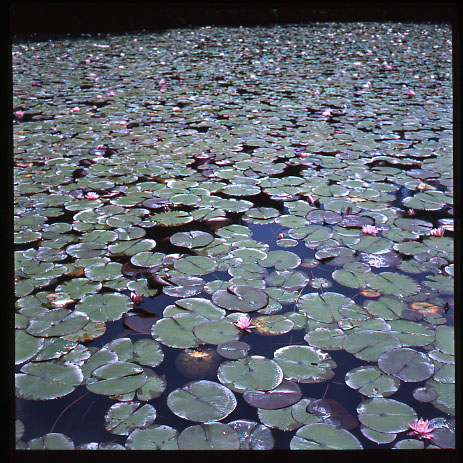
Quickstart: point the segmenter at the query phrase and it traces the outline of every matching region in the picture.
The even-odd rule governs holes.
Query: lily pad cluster
[[[327,23],[248,28],[199,27],[140,33],[13,43],[15,347],[16,397],[24,410],[32,400],[63,404],[55,425],[41,435],[31,435],[28,412],[17,416],[17,449],[227,450],[279,448],[278,433],[291,433],[289,449],[409,448],[422,443],[403,434],[425,404],[436,429],[427,447],[447,448],[454,446],[455,385],[452,136],[451,31],[448,26],[433,24]],[[98,419],[105,436],[99,442],[75,441],[59,430],[64,401],[80,392],[110,404]],[[341,385],[354,402],[342,404],[330,391]],[[403,383],[414,383],[413,393],[404,399]]]

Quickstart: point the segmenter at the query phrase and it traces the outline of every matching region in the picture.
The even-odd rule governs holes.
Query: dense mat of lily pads
[[[205,27],[150,33],[72,37],[13,43],[14,203],[17,441],[18,449],[272,449],[448,448],[454,446],[455,370],[453,323],[453,230],[451,29],[443,24],[316,23],[266,27]]]

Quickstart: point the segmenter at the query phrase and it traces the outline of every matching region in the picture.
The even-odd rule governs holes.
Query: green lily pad
[[[125,446],[128,450],[178,450],[177,437],[178,439],[178,432],[172,427],[164,425],[152,425],[144,429],[137,428],[131,432],[126,441]]]
[[[124,313],[128,312],[131,307],[131,303],[130,298],[121,294],[104,293],[100,294],[89,295],[81,299],[81,301],[76,305],[80,312],[87,314],[90,321],[97,322],[102,322],[119,320]]]
[[[267,253],[266,258],[259,261],[259,264],[265,267],[272,267],[278,270],[286,270],[295,268],[299,266],[301,262],[300,257],[293,253],[289,251],[271,251]]]
[[[152,405],[146,404],[140,407],[140,402],[118,402],[110,407],[105,416],[105,421],[104,426],[106,430],[113,434],[120,435],[128,435],[135,429],[142,429],[151,425],[156,418],[156,411]]]
[[[366,279],[366,282],[369,287],[382,293],[388,295],[393,295],[401,297],[407,297],[418,293],[420,289],[420,285],[412,278],[401,274],[389,272],[384,272],[377,274],[369,274]]]
[[[214,320],[210,321],[205,321],[194,326],[193,329],[193,333],[198,339],[204,343],[217,345],[226,342],[237,340],[240,335],[240,330],[234,324],[227,320]]]
[[[212,242],[214,238],[210,233],[194,230],[189,232],[182,232],[174,233],[170,238],[170,242],[176,246],[185,247],[190,249],[194,249],[199,248],[206,246]]]
[[[148,379],[144,372],[143,368],[133,363],[122,361],[116,361],[97,368],[92,371],[91,375],[86,382],[86,386],[88,390],[96,394],[111,396],[117,396],[135,391],[144,385]]]
[[[83,328],[89,321],[89,317],[84,311],[73,310],[64,309],[55,309],[44,312],[31,319],[27,328],[26,329],[27,333],[36,336],[46,337],[61,336],[77,332]]]
[[[194,326],[206,320],[202,316],[188,313],[180,313],[158,320],[152,327],[151,334],[155,340],[170,347],[181,348],[189,348],[198,346],[200,342],[192,332]]]
[[[241,393],[247,390],[260,390],[264,391],[273,389],[279,385],[283,379],[283,372],[280,366],[274,361],[262,356],[248,356],[242,359],[226,361],[221,364],[218,369],[217,374],[219,381],[231,389]]]
[[[204,423],[204,422],[221,420],[230,414],[235,408],[237,404],[236,398],[231,390],[223,385],[209,380],[200,380],[187,383],[183,387],[176,389],[169,394],[167,398],[167,404],[170,410],[176,415],[187,420]]]
[[[286,379],[292,380],[303,383],[316,383],[325,381],[332,378],[334,375],[333,369],[337,366],[328,354],[316,348],[309,346],[285,346],[274,351],[274,359],[282,369],[285,380]]]
[[[269,391],[254,391],[248,390],[243,392],[243,399],[249,404],[257,408],[269,410],[270,409],[280,409],[294,404],[300,400],[302,396],[302,393],[299,386],[295,382],[284,380],[276,387]]]
[[[269,300],[268,295],[260,289],[245,285],[231,285],[224,289],[215,291],[212,296],[212,301],[220,307],[230,310],[242,312],[252,312],[260,309],[266,306]]]
[[[83,375],[81,370],[77,365],[69,363],[65,364],[53,361],[46,361],[37,363],[31,362],[26,364],[20,369],[21,373],[15,374],[15,381],[16,395],[21,398],[29,400],[49,400],[64,396],[72,392],[83,381]]]
[[[400,380],[396,377],[385,374],[375,366],[361,366],[349,371],[346,375],[345,380],[348,386],[359,391],[363,395],[370,397],[387,397],[395,393],[398,389],[400,385]]]
[[[408,405],[393,399],[381,398],[373,398],[367,400],[357,407],[358,417],[361,423],[365,426],[377,432],[390,433],[397,433],[405,431],[409,428],[408,423],[417,419],[417,413]]]
[[[290,450],[357,450],[363,448],[359,440],[347,430],[329,424],[321,423],[312,423],[304,426],[297,430],[295,436],[291,439],[290,446]]]
[[[228,426],[234,430],[240,439],[240,450],[271,450],[274,446],[275,441],[270,428],[266,426],[250,420],[236,420],[228,423]]]
[[[382,354],[390,349],[402,347],[401,341],[391,333],[372,330],[356,330],[350,332],[343,341],[343,347],[346,351],[351,353],[356,357],[362,360],[376,362],[380,356]]]
[[[222,423],[214,422],[209,423],[205,423],[188,427],[183,430],[178,437],[178,445],[180,450],[239,450],[240,446],[240,440],[238,434],[230,427]]]
[[[174,265],[175,269],[180,271],[189,275],[204,275],[213,272],[216,268],[216,264],[215,260],[209,257],[203,256],[187,256],[175,261]]]
[[[409,348],[395,348],[383,353],[378,359],[378,365],[380,369],[388,375],[392,375],[406,382],[418,382],[423,381],[434,375],[434,366],[427,355]]]

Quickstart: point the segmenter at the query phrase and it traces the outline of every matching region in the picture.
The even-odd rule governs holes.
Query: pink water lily
[[[98,193],[94,192],[90,192],[85,195],[85,198],[91,200],[95,200],[99,198],[100,197]]]
[[[21,110],[19,110],[14,113],[15,117],[20,120],[21,119],[24,117],[24,112]]]
[[[240,318],[236,323],[235,321],[235,326],[236,326],[240,329],[248,332],[251,333],[253,328],[257,328],[256,327],[255,325],[251,325],[251,319],[247,317],[242,317],[244,318]]]
[[[144,296],[140,294],[136,293],[132,291],[130,294],[130,297],[132,301],[136,304],[138,304],[142,302],[144,298]]]
[[[374,226],[372,225],[366,225],[362,226],[362,232],[366,234],[376,236],[379,230]]]
[[[438,227],[440,228],[435,228],[431,229],[430,234],[433,236],[441,237],[444,236],[445,230],[445,228],[443,227]]]
[[[407,423],[412,431],[407,434],[409,435],[417,436],[419,440],[420,439],[430,439],[435,436],[433,436],[432,432],[435,428],[429,425],[429,420],[423,420],[423,417],[418,420],[415,419],[413,423]]]

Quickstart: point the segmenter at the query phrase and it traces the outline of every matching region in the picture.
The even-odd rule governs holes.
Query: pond
[[[319,450],[455,448],[455,413],[452,30],[448,24],[325,22],[251,27],[198,27],[149,32],[52,37],[48,40],[23,40],[12,43],[13,89],[16,449],[119,450]]]

